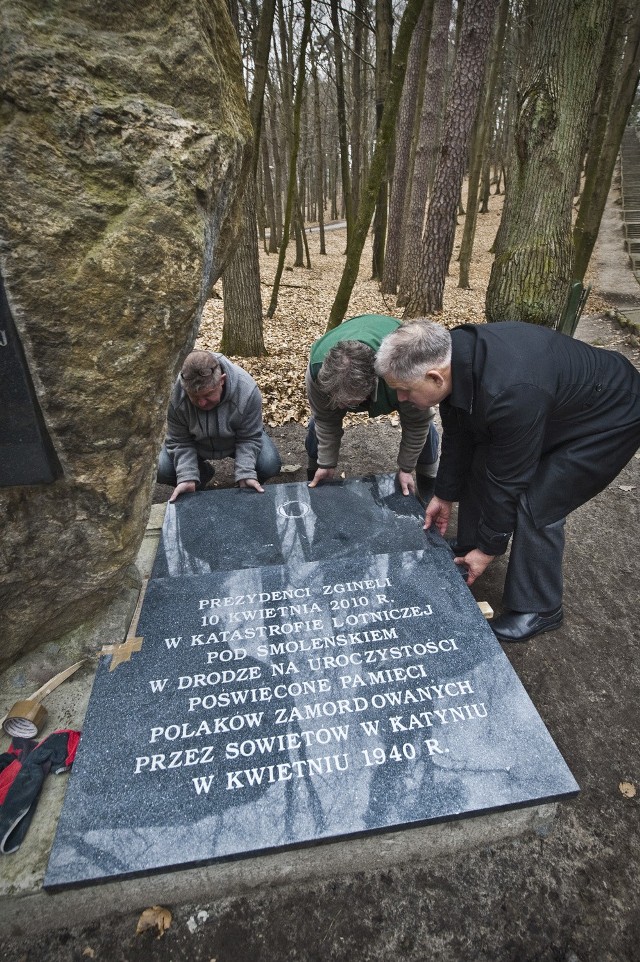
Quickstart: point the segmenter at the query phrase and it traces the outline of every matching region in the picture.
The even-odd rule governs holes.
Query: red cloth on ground
[[[0,853],[8,854],[17,851],[24,839],[34,813],[45,778],[52,771],[57,774],[68,770],[73,763],[80,738],[80,731],[65,729],[52,733],[40,742],[30,739],[14,738],[8,751],[0,755]]]

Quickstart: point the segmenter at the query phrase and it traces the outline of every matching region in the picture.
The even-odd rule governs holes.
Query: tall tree
[[[486,299],[487,320],[519,320],[554,327],[565,303],[573,273],[572,204],[597,77],[614,0],[538,0],[534,8],[531,37],[518,85],[515,150],[505,192],[505,204]]]
[[[300,139],[300,128],[302,101],[304,89],[306,51],[311,29],[311,0],[303,0],[303,23],[301,36],[293,114],[293,142],[289,162],[289,179],[286,202],[282,244],[280,248],[278,262],[267,316],[272,318],[276,310],[280,283],[284,267],[287,246],[291,225],[293,206],[296,196],[297,159]]]
[[[338,0],[331,0],[331,18],[333,33],[333,43],[335,59],[336,83],[336,93],[338,124],[338,136],[340,152],[340,162],[343,202],[347,225],[347,244],[348,246],[353,223],[351,181],[345,88],[344,75],[344,64],[342,30],[340,21]]]
[[[446,113],[440,149],[429,206],[419,266],[404,314],[406,318],[422,316],[442,309],[444,285],[454,243],[456,215],[465,168],[470,134],[476,113],[481,84],[498,0],[466,0],[463,15],[452,83]]]
[[[469,288],[469,272],[477,220],[480,180],[486,157],[491,151],[486,149],[488,139],[490,147],[490,126],[494,116],[497,85],[509,11],[509,0],[500,1],[485,91],[476,122],[472,148],[467,191],[467,210],[461,243],[459,259],[460,263],[459,288]]]
[[[234,256],[223,274],[223,305],[224,317],[221,341],[221,351],[226,354],[242,356],[260,356],[266,354],[263,335],[262,316],[262,305],[256,217],[256,175],[259,157],[259,145],[267,71],[268,56],[274,20],[275,0],[264,0],[257,28],[254,49],[254,77],[249,107],[253,130],[252,169],[243,200],[243,223],[241,239]],[[237,27],[237,6],[235,12],[235,22]]]
[[[421,247],[429,187],[432,160],[437,154],[438,140],[442,122],[441,112],[443,107],[447,68],[448,41],[452,7],[452,0],[435,0],[431,30],[431,37],[428,48],[424,95],[422,101],[422,107],[418,121],[417,139],[409,199],[404,225],[405,234],[398,302],[399,306],[406,303],[408,293],[412,288],[413,275],[420,260]]]
[[[387,244],[381,289],[383,293],[396,294],[399,279],[404,238],[404,224],[405,198],[410,189],[412,142],[420,88],[424,79],[425,45],[430,40],[426,29],[428,12],[434,5],[424,4],[412,36],[408,58],[405,78],[396,126],[396,142],[395,161],[392,179]]]
[[[351,69],[351,122],[350,126],[351,144],[351,182],[352,210],[358,210],[362,166],[363,162],[362,152],[363,114],[363,44],[364,34],[365,0],[354,0]]]
[[[393,17],[391,0],[376,0],[375,6],[376,14],[376,53],[375,86],[376,132],[381,124],[386,93],[389,84],[393,47]],[[387,169],[381,183],[374,214],[372,246],[372,278],[381,280],[384,274],[385,240],[387,230],[388,206],[388,189],[390,173],[393,165],[390,151]]]
[[[269,147],[266,131],[263,128],[262,141],[262,148],[263,178],[265,202],[267,219],[269,226],[269,236],[268,253],[277,253],[278,247],[278,231],[275,206],[274,189],[271,175]]]
[[[324,161],[323,138],[320,92],[320,87],[318,78],[317,59],[314,45],[310,43],[310,53],[311,67],[314,95],[314,124],[317,160],[314,186],[315,190],[320,246],[320,255],[326,255],[324,212],[325,201],[324,182]]]
[[[640,7],[635,0],[620,0],[610,43],[603,58],[607,80],[601,92],[598,115],[587,157],[584,184],[580,200],[580,207],[573,234],[575,253],[573,279],[583,281],[597,236],[621,141],[637,88],[640,72]],[[607,90],[607,98],[602,96]]]
[[[404,79],[411,37],[424,2],[432,0],[408,0],[399,28],[392,62],[391,79],[365,189],[363,193],[356,223],[348,244],[345,266],[328,321],[327,330],[337,327],[343,320],[347,310],[351,293],[357,277],[361,256],[373,214],[381,181],[385,171]]]
[[[269,105],[269,122],[270,144],[273,159],[276,232],[276,251],[281,247],[283,233],[283,212],[282,207],[283,183],[285,179],[286,165],[285,159],[282,155],[280,147],[280,132],[278,124],[277,107],[277,98],[275,88],[268,78],[267,85],[270,92]]]

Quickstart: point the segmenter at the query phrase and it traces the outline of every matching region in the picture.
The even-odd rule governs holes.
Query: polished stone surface
[[[438,536],[425,536],[418,516],[412,522],[422,539],[422,548],[376,554],[354,542],[351,556],[150,580],[136,634],[141,640],[115,668],[115,654],[102,657],[44,884],[50,888],[224,859],[540,802],[574,794],[579,789],[539,716],[452,561],[450,550]],[[259,496],[246,496],[241,503],[253,505]],[[249,527],[252,539],[259,540],[259,528]]]
[[[62,473],[50,439],[33,389],[31,377],[6,296],[3,282],[0,275],[0,486],[30,485],[51,482]]]
[[[422,525],[415,522],[424,518],[424,510],[415,497],[402,495],[393,475],[380,475],[325,484],[313,489],[302,483],[266,485],[264,495],[243,489],[208,490],[180,497],[176,503],[167,505],[163,531],[153,571],[153,577],[200,574],[212,571],[280,564],[292,564],[371,553],[424,548],[425,538]]]

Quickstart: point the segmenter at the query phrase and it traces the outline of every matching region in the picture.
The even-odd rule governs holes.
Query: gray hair
[[[451,337],[449,331],[441,325],[426,318],[421,318],[405,323],[384,338],[376,356],[375,369],[379,376],[384,377],[389,376],[397,382],[407,383],[422,379],[429,369],[439,369],[449,364],[451,360]]]
[[[222,368],[216,356],[207,351],[192,351],[185,359],[179,377],[181,385],[188,394],[196,394],[217,387],[222,376]]]
[[[330,406],[334,408],[347,408],[355,406],[370,397],[376,389],[377,379],[374,367],[375,353],[372,348],[356,340],[345,340],[339,342],[329,350],[317,375],[317,384],[328,397]]]

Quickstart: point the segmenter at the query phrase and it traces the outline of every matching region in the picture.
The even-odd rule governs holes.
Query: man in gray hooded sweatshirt
[[[262,482],[280,472],[281,462],[277,449],[264,430],[262,419],[262,400],[258,386],[248,373],[222,355],[206,351],[194,351],[187,356],[172,392],[167,415],[167,434],[159,459],[157,483],[175,486],[169,502],[173,502],[182,494],[204,488],[215,473],[210,461],[230,457],[235,458],[235,480],[238,485],[263,493]]]

